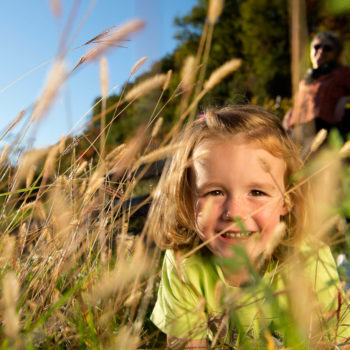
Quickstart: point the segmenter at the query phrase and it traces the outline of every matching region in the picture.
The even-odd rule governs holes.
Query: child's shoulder
[[[164,257],[163,266],[163,273],[165,269],[169,275],[175,273],[185,279],[193,280],[199,278],[208,278],[209,275],[216,280],[219,276],[218,267],[212,254],[206,252],[200,251],[193,253],[189,251],[182,251],[166,250]]]

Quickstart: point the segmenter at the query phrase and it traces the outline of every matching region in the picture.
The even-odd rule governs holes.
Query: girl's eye
[[[256,197],[265,196],[266,194],[265,192],[258,190],[251,190],[251,192],[250,192],[252,196]]]
[[[219,196],[223,195],[223,192],[220,190],[214,190],[207,192],[206,195],[213,196]]]

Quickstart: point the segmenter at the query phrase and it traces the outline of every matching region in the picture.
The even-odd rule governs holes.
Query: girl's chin
[[[232,248],[236,246],[243,246],[245,245],[245,241],[241,240],[235,240],[235,242],[226,243],[220,242],[217,243],[213,245],[209,245],[208,247],[209,249],[215,256],[225,258],[231,258],[234,256],[234,252]]]

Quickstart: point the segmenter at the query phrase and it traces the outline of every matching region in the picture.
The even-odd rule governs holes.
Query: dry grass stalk
[[[134,169],[136,169],[142,164],[152,163],[160,159],[163,159],[174,154],[181,146],[182,145],[176,144],[171,144],[155,150],[144,156],[140,157],[137,161],[134,166]]]
[[[209,90],[211,89],[221,81],[228,75],[236,70],[241,66],[242,60],[240,59],[232,59],[213,71],[209,78],[204,84],[204,88],[205,90]]]
[[[61,153],[62,155],[65,150],[66,137],[63,134],[60,139],[58,147],[60,155]]]
[[[19,229],[17,240],[17,245],[19,249],[19,255],[21,258],[24,249],[27,235],[27,225],[25,221],[24,223],[22,223]]]
[[[45,162],[44,167],[43,177],[46,179],[54,174],[56,162],[56,158],[58,153],[58,145],[55,145],[50,148],[48,155]]]
[[[112,26],[104,30],[96,36],[91,39],[85,43],[84,44],[83,46],[85,46],[92,43],[97,42],[100,40],[101,40],[109,34],[111,30],[116,28],[116,26]]]
[[[109,84],[108,73],[108,69],[107,60],[105,56],[104,56],[100,58],[100,75],[101,85],[102,99],[106,99],[108,95]]]
[[[346,141],[342,147],[339,152],[340,157],[343,158],[350,156],[350,141]]]
[[[117,46],[121,42],[127,40],[128,36],[140,30],[144,27],[144,22],[139,19],[131,20],[120,26],[120,28],[112,32],[107,32],[101,37],[94,40],[94,42],[98,44],[98,46],[94,47],[90,50],[81,58],[79,62],[89,61],[93,61],[104,55],[113,47]],[[80,64],[78,63],[76,67]]]
[[[59,0],[50,0],[50,3],[52,11],[55,17],[59,18],[60,17],[61,17],[62,12],[62,8],[61,1]]]
[[[33,164],[32,166],[29,167],[29,170],[26,177],[26,188],[29,188],[30,186],[33,182],[34,177],[36,168]]]
[[[0,264],[3,268],[4,267],[11,263],[13,256],[15,252],[14,250],[16,245],[15,238],[14,236],[11,236],[7,234],[2,237],[1,245],[0,260]]]
[[[96,282],[89,293],[88,298],[89,302],[93,305],[96,305],[119,292],[119,293],[123,293],[128,290],[131,284],[137,280],[138,276],[142,276],[149,272],[148,258],[144,254],[138,256],[135,254],[129,259],[118,257],[118,260],[113,271],[106,271],[102,276],[99,281]]]
[[[5,133],[7,133],[13,129],[15,125],[17,125],[22,119],[25,113],[25,110],[21,110],[20,112],[15,119],[9,126]]]
[[[266,259],[270,257],[274,251],[275,249],[280,243],[286,232],[286,227],[287,229],[285,222],[280,222],[275,229],[272,234],[272,235],[267,242],[264,252],[264,259]]]
[[[327,131],[326,129],[321,129],[316,135],[311,145],[310,149],[310,153],[312,153],[316,151],[322,144],[327,137],[328,132]]]
[[[333,152],[322,151],[310,166],[311,170],[316,169],[323,169],[311,178],[309,179],[311,199],[309,210],[309,219],[308,221],[310,225],[306,230],[309,234],[313,234],[322,239],[326,236],[324,235],[330,233],[323,230],[325,222],[332,216],[333,209],[337,204],[339,197],[339,189],[338,175],[340,172],[340,161]]]
[[[90,181],[84,196],[84,200],[85,202],[89,202],[91,200],[91,196],[104,184],[105,180],[104,176],[102,176],[98,178],[95,177],[93,181],[91,179]]]
[[[162,87],[168,75],[164,74],[158,74],[154,76],[143,81],[131,89],[127,94],[125,98],[126,101],[130,101],[140,97],[153,90]]]
[[[76,176],[80,175],[86,168],[88,164],[89,163],[85,160],[83,161],[79,164],[77,169],[75,173]]]
[[[34,121],[42,118],[48,110],[57,94],[60,88],[65,81],[67,77],[66,65],[63,60],[58,60],[54,65],[48,77],[48,79],[42,94],[38,101],[36,102],[31,120]]]
[[[293,257],[293,262],[289,266],[288,273],[285,273],[284,277],[286,281],[286,285],[288,292],[288,296],[291,303],[291,312],[296,324],[299,325],[298,329],[302,332],[306,344],[312,345],[311,344],[321,333],[319,328],[320,324],[317,322],[318,318],[318,311],[319,304],[315,298],[315,296],[312,292],[313,288],[310,279],[306,278],[305,273],[305,257],[303,261],[299,254],[295,254]],[[311,346],[311,350],[319,348]]]
[[[79,190],[80,197],[81,195],[82,197],[85,193],[87,186],[87,181],[88,180],[84,179],[81,184]]]
[[[35,217],[40,221],[38,222],[45,222],[47,218],[46,211],[44,206],[42,202],[40,201],[35,201],[34,212]]]
[[[26,179],[27,175],[32,167],[37,167],[42,161],[45,156],[48,152],[50,150],[46,149],[36,149],[38,150],[33,150],[26,153],[25,153],[20,161],[20,163],[16,173],[15,180],[14,188],[17,188],[18,185],[22,183],[22,181]]]
[[[47,215],[46,217],[46,212],[43,203],[40,201],[34,201],[26,204],[21,207],[22,211],[34,210],[33,211],[33,217],[34,217],[40,220],[40,222],[45,222]],[[20,229],[20,236],[24,231],[22,232],[21,230],[26,230],[26,226],[24,222]]]
[[[170,82],[173,71],[171,70],[172,69],[168,70],[166,77],[166,78],[162,87],[163,92],[164,91],[167,90]]]
[[[120,152],[118,156],[116,156],[110,164],[112,168],[110,172],[115,174],[114,175],[118,178],[122,176],[134,163],[136,159],[138,154],[141,150],[143,145],[145,144],[146,136],[143,129],[139,129],[136,134],[134,138],[130,140],[125,148]]]
[[[108,88],[109,83],[108,82],[108,70],[107,61],[105,57],[103,56],[100,60],[100,77],[101,81],[102,103],[101,126],[100,149],[100,153],[102,161],[103,160],[105,156],[106,133],[106,108],[107,104]]]
[[[133,66],[130,72],[130,75],[133,75],[144,63],[148,58],[149,57],[145,56],[143,57],[136,62]]]
[[[217,19],[218,19],[222,12],[224,5],[224,0],[210,0],[209,3],[208,11],[207,15],[207,19],[209,23],[209,24],[214,25]]]
[[[4,329],[6,335],[14,341],[18,336],[19,328],[19,317],[16,311],[17,302],[19,294],[19,285],[16,276],[15,272],[12,271],[7,273],[3,279],[3,294],[2,292],[3,305],[5,310],[3,315]]]
[[[3,148],[2,152],[0,156],[0,165],[4,163],[6,161],[9,151],[9,147],[7,143],[6,143]]]
[[[106,157],[106,160],[111,160],[117,156],[126,149],[126,144],[124,143],[119,145],[117,147],[113,148],[113,150],[108,153]]]
[[[50,220],[53,228],[54,236],[53,236],[56,249],[62,249],[63,247],[68,250],[68,244],[73,238],[70,233],[71,229],[71,223],[74,217],[73,212],[70,201],[67,199],[61,186],[57,185],[51,190],[49,198],[50,210],[51,215]]]
[[[114,349],[127,349],[134,350],[138,349],[140,342],[140,337],[135,334],[133,334],[130,328],[126,326],[123,326],[119,331],[117,336],[115,338],[112,345]]]
[[[137,305],[141,299],[143,295],[143,293],[142,292],[138,290],[139,291],[132,291],[134,292],[130,294],[126,300],[125,299],[124,305],[130,307],[134,305]]]
[[[195,62],[196,64],[195,57],[193,56],[188,56],[186,59],[181,72],[181,85],[184,91],[188,93],[192,90],[196,71],[196,67]]]
[[[161,117],[159,117],[156,122],[152,130],[152,132],[151,137],[155,137],[158,133],[163,123],[163,118]]]

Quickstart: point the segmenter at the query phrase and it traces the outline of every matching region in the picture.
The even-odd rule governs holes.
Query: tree
[[[243,62],[242,66],[231,76],[222,81],[202,99],[199,105],[199,112],[207,106],[221,106],[225,104],[256,101],[274,109],[275,98],[279,96],[284,97],[287,102],[280,112],[281,116],[290,104],[291,91],[290,62],[290,17],[288,1],[282,0],[226,0],[223,11],[214,28],[211,48],[206,73],[206,79],[216,69],[231,58],[241,58]],[[190,55],[196,55],[207,13],[208,0],[198,0],[198,4],[185,16],[175,19],[175,24],[178,28],[175,38],[179,41],[175,51],[153,64],[151,70],[138,77],[134,83],[128,84],[127,89],[156,73],[166,73],[170,68],[174,71],[170,85],[161,102],[161,107],[169,97],[175,95],[160,114],[164,119],[163,131],[166,131],[179,117],[179,99],[177,91],[180,80],[180,72],[185,59]],[[136,101],[117,117],[117,122],[112,122],[107,142],[111,144],[120,143],[128,136],[132,136],[140,125],[147,122],[152,113],[160,93],[156,91]],[[308,32],[311,34],[324,29],[333,30],[343,38],[346,57],[350,57],[350,14],[329,14],[321,2],[314,0],[306,0]],[[107,100],[107,107],[116,103],[120,97],[114,94]],[[101,103],[94,108],[93,115],[95,118],[101,111]],[[107,124],[113,119],[114,111],[107,114]],[[99,128],[99,119],[93,124]]]

